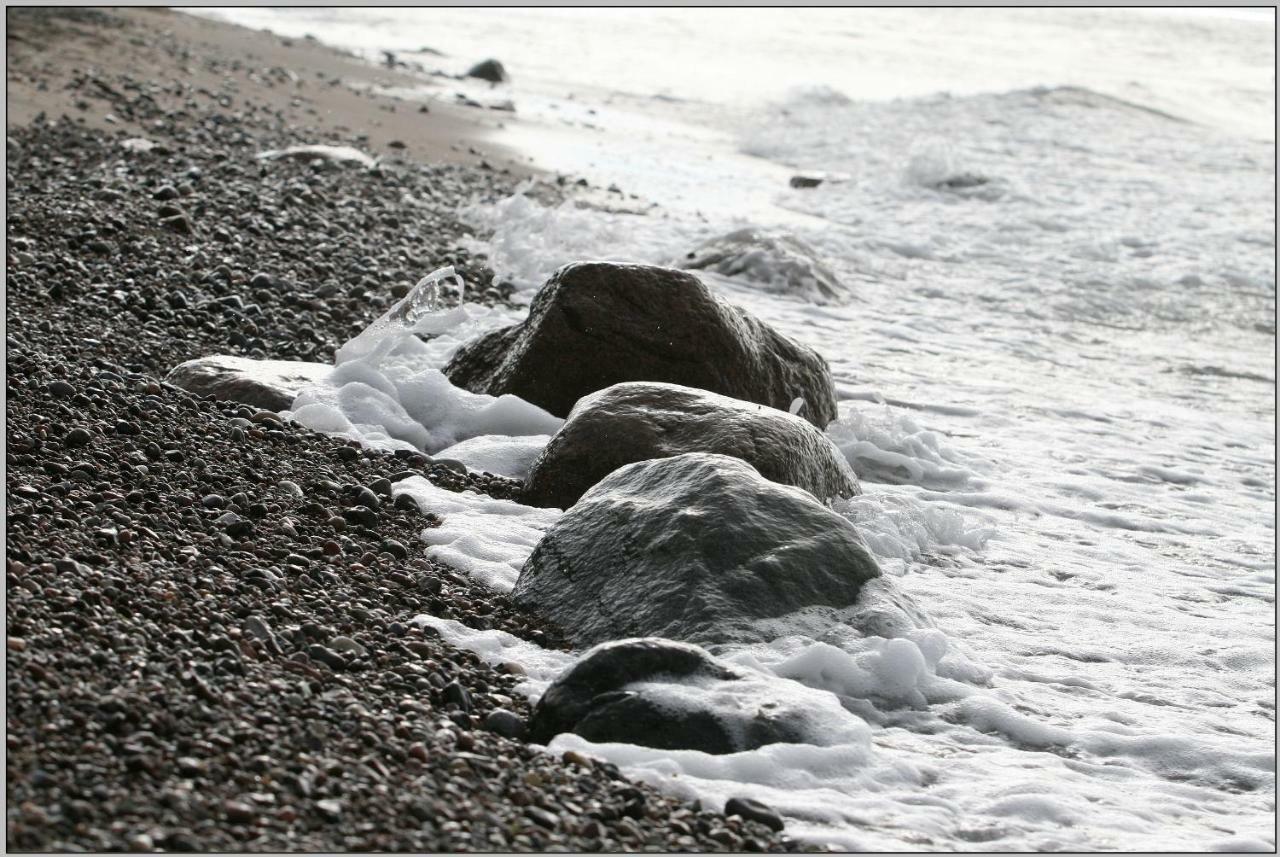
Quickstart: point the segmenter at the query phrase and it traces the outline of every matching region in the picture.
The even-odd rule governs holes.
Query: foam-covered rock
[[[691,453],[625,465],[594,486],[548,530],[523,566],[512,594],[518,604],[559,624],[579,646],[627,637],[658,636],[697,642],[754,641],[772,637],[787,616],[804,615],[806,624],[841,620],[831,611],[854,610],[863,585],[881,574],[852,524],[803,490],[770,482],[744,461],[722,455]]]
[[[785,691],[763,675],[736,670],[718,661],[697,646],[661,639],[630,639],[598,645],[556,679],[538,701],[530,725],[530,740],[545,744],[557,735],[570,731],[596,743],[625,743],[670,750],[695,750],[716,754],[740,752],[776,742],[826,745],[863,740],[867,727],[860,719],[844,710],[834,695],[787,682]]]
[[[577,501],[588,489],[617,468],[629,463],[695,452],[715,453],[739,458],[751,464],[765,479],[805,489],[821,500],[860,495],[858,479],[839,450],[825,434],[806,421],[778,409],[673,384],[629,381],[583,397],[531,466],[523,500],[532,505],[567,508]]]
[[[475,392],[496,395],[511,393],[563,418],[582,396],[625,381],[654,381],[681,384],[788,411],[797,406],[799,415],[821,428],[837,416],[834,387],[826,361],[814,351],[791,340],[749,314],[717,298],[702,282],[689,273],[661,267],[603,262],[577,262],[559,269],[534,297],[525,321],[486,335],[460,348],[443,371],[454,384]]]
[[[853,295],[819,258],[817,251],[798,237],[787,234],[770,234],[754,228],[743,228],[710,240],[689,253],[683,267],[687,269],[705,269],[761,285],[769,292],[796,296],[813,303],[846,303]]]
[[[165,380],[196,395],[213,395],[222,400],[228,400],[274,411],[288,409],[301,390],[328,378],[333,369],[333,365],[298,361],[259,360],[227,355],[217,355],[187,361],[172,369]]]

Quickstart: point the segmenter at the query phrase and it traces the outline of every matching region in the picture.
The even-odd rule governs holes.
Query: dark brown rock
[[[785,337],[751,315],[719,299],[695,276],[676,269],[606,262],[577,262],[561,268],[536,294],[525,322],[489,334],[460,348],[443,371],[456,386],[491,395],[512,393],[559,416],[566,416],[582,396],[628,380],[666,382],[710,391],[788,411],[797,397],[804,400],[798,414],[822,429],[837,416],[834,387],[826,361],[811,349]]]
[[[616,385],[582,398],[533,465],[526,483],[525,501],[531,505],[569,508],[591,487],[619,467],[634,462],[695,452],[715,453],[743,459],[771,481],[803,488],[822,500],[861,494],[857,478],[841,453],[825,434],[804,420],[780,410],[674,384],[631,382]]]

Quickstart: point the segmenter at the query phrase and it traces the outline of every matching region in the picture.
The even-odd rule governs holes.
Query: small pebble
[[[76,427],[67,432],[64,438],[64,445],[71,447],[79,447],[88,444],[92,437],[90,432],[81,427]]]
[[[518,715],[505,709],[498,708],[490,712],[485,718],[485,726],[488,730],[507,738],[514,739],[522,739],[527,731],[524,720]]]
[[[760,822],[776,832],[784,829],[785,824],[780,815],[766,804],[754,799],[742,797],[735,797],[729,799],[726,803],[724,811],[725,816],[738,815],[745,819]]]

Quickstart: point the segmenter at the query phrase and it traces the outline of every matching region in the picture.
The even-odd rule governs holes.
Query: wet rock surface
[[[793,847],[764,827],[669,799],[586,757],[554,758],[510,737],[531,713],[512,676],[418,628],[411,617],[425,612],[555,647],[567,645],[555,627],[420,553],[419,532],[440,520],[428,509],[389,501],[383,483],[410,469],[443,487],[513,498],[520,483],[432,464],[424,456],[372,453],[301,429],[253,406],[199,397],[161,380],[173,365],[210,354],[330,363],[334,349],[391,305],[395,288],[444,263],[462,268],[471,300],[502,300],[487,269],[456,246],[464,231],[452,214],[463,201],[509,193],[509,179],[492,170],[382,162],[376,169],[313,160],[256,161],[257,151],[316,141],[346,143],[352,132],[294,125],[238,93],[233,111],[179,83],[181,62],[244,76],[256,67],[197,44],[157,36],[149,44],[174,64],[155,80],[81,77],[85,97],[147,127],[152,146],[121,145],[137,132],[92,130],[66,118],[8,127],[6,343],[7,845],[11,850],[398,851],[776,850]],[[107,13],[65,9],[32,37],[45,42],[88,27],[119,51],[140,34]],[[176,202],[193,231],[174,231],[159,208]]]
[[[577,262],[560,269],[534,297],[527,320],[484,336],[460,348],[443,371],[455,385],[494,396],[510,392],[564,418],[582,396],[626,381],[652,381],[679,384],[789,411],[798,397],[805,401],[798,414],[821,429],[836,417],[834,385],[826,362],[816,352],[781,335],[755,317],[719,299],[693,275],[670,268],[602,262]]]
[[[527,479],[522,501],[533,505],[569,508],[591,487],[622,465],[691,452],[715,453],[743,459],[771,481],[803,488],[822,501],[862,493],[857,479],[843,455],[827,436],[806,421],[779,410],[673,384],[633,382],[615,385],[581,399],[533,464]]]
[[[669,750],[694,750],[714,754],[741,752],[774,743],[831,743],[857,735],[861,724],[845,713],[832,695],[814,691],[779,693],[766,681],[721,663],[697,646],[661,639],[630,639],[598,645],[553,682],[536,705],[530,727],[531,740],[546,743],[562,732],[573,732],[593,742],[622,742]]]
[[[853,610],[863,585],[881,574],[852,524],[802,490],[770,482],[742,460],[719,455],[692,453],[626,465],[595,485],[547,531],[524,566],[512,594],[517,604],[560,625],[579,646],[630,637],[653,636],[697,642],[755,641],[763,636],[758,622],[805,610]]]

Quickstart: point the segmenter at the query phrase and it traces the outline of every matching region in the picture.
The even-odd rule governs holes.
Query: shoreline
[[[145,91],[160,109],[239,113],[247,108],[275,114],[281,126],[312,130],[325,139],[308,139],[309,143],[332,142],[366,148],[371,156],[396,156],[420,162],[480,166],[483,161],[522,177],[535,174],[525,157],[489,139],[501,119],[482,111],[433,98],[426,113],[418,112],[425,104],[378,93],[381,87],[444,88],[438,81],[371,64],[313,39],[291,39],[161,7],[113,8],[107,14],[91,7],[59,11],[76,13],[64,16],[36,8],[23,13],[31,18],[9,26],[8,126],[28,125],[38,114],[72,116],[78,124],[105,131],[123,129],[145,137],[146,123],[119,110],[120,94],[92,81],[122,74],[135,75],[141,83],[155,83]]]
[[[453,213],[465,200],[505,196],[528,168],[490,142],[465,108],[432,105],[427,114],[320,80],[391,80],[395,73],[358,63],[331,49],[162,10],[10,10],[8,14],[7,477],[8,846],[19,850],[615,850],[780,851],[802,847],[758,824],[667,797],[583,756],[552,757],[515,738],[529,712],[515,671],[492,667],[408,621],[421,612],[502,630],[546,646],[564,646],[557,630],[415,550],[421,529],[439,522],[430,510],[392,502],[384,490],[396,474],[415,469],[441,487],[510,496],[511,480],[460,473],[411,455],[381,454],[287,424],[251,407],[199,399],[161,381],[183,360],[214,354],[321,361],[393,302],[395,293],[430,268],[452,263],[466,275],[468,300],[503,300],[485,263],[456,246],[466,230]],[[357,145],[383,161],[369,170],[335,162],[257,161],[263,149],[310,143]],[[368,489],[374,514],[353,514],[352,500]],[[127,149],[134,136],[155,144]]]

